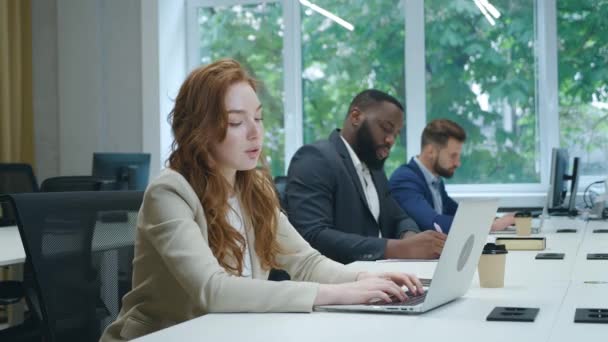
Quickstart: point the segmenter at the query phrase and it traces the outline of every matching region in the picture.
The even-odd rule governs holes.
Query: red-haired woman
[[[406,296],[400,286],[405,285],[412,291],[422,292],[422,286],[416,277],[401,273],[370,274],[348,272],[344,266],[322,256],[302,239],[281,212],[271,180],[255,167],[265,161],[261,157],[263,140],[262,107],[255,92],[256,84],[236,61],[225,59],[195,70],[189,75],[181,87],[170,116],[174,138],[167,168],[148,187],[139,213],[133,265],[133,288],[123,299],[123,305],[118,317],[105,331],[101,341],[121,341],[135,338],[208,313],[221,312],[310,312],[315,304],[357,304],[379,299],[390,301],[389,295],[404,300]],[[273,282],[267,280],[270,268],[286,269],[294,281]]]

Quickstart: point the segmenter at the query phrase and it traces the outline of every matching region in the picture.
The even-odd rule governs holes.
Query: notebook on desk
[[[448,237],[428,289],[423,296],[410,297],[406,302],[397,302],[385,304],[337,305],[329,305],[315,306],[314,311],[349,312],[367,312],[413,314],[426,312],[441,305],[445,304],[465,294],[469,287],[479,259],[482,249],[486,242],[490,225],[496,213],[498,200],[493,199],[489,200],[469,200],[460,202]]]
[[[496,237],[496,244],[503,244],[508,251],[517,250],[544,250],[546,247],[546,237]]]

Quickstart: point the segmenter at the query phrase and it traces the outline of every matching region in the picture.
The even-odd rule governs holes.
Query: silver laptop
[[[484,245],[485,245],[492,221],[496,213],[498,205],[498,199],[490,199],[488,200],[472,200],[460,201],[459,205],[443,250],[435,270],[430,286],[423,296],[412,297],[406,302],[383,304],[337,305],[324,305],[314,307],[315,311],[352,312],[411,313],[422,313],[447,303],[465,294],[468,290]]]

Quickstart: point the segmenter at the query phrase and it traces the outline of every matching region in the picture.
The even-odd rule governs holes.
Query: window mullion
[[[536,92],[538,115],[538,120],[540,148],[540,163],[541,185],[547,188],[549,184],[549,179],[551,152],[552,147],[559,147],[559,128],[558,87],[557,46],[557,26],[556,0],[548,0],[544,1],[538,1],[536,14],[537,22],[536,30],[537,50],[537,88]]]
[[[405,51],[404,56],[405,60],[406,108],[406,126],[407,154],[405,162],[419,153],[420,147],[420,137],[426,124],[426,96],[425,73],[425,37],[424,0],[408,0],[403,2],[403,6],[405,18]]]
[[[285,141],[285,174],[293,155],[303,143],[302,95],[303,97],[301,74],[302,76],[301,35],[301,27],[300,6],[297,1],[283,0],[283,9],[284,32],[283,41],[284,85],[284,119]]]

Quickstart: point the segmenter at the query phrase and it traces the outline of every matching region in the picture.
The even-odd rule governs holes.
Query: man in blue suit
[[[389,184],[392,196],[404,210],[417,224],[421,230],[438,230],[448,233],[451,227],[458,205],[446,192],[444,183],[442,178],[451,178],[456,170],[461,164],[460,158],[463,145],[466,139],[466,134],[462,127],[452,121],[445,119],[438,119],[430,122],[424,129],[421,140],[421,154],[411,159],[409,163],[401,166],[392,174]],[[515,222],[512,213],[494,221],[491,230],[502,230]]]

